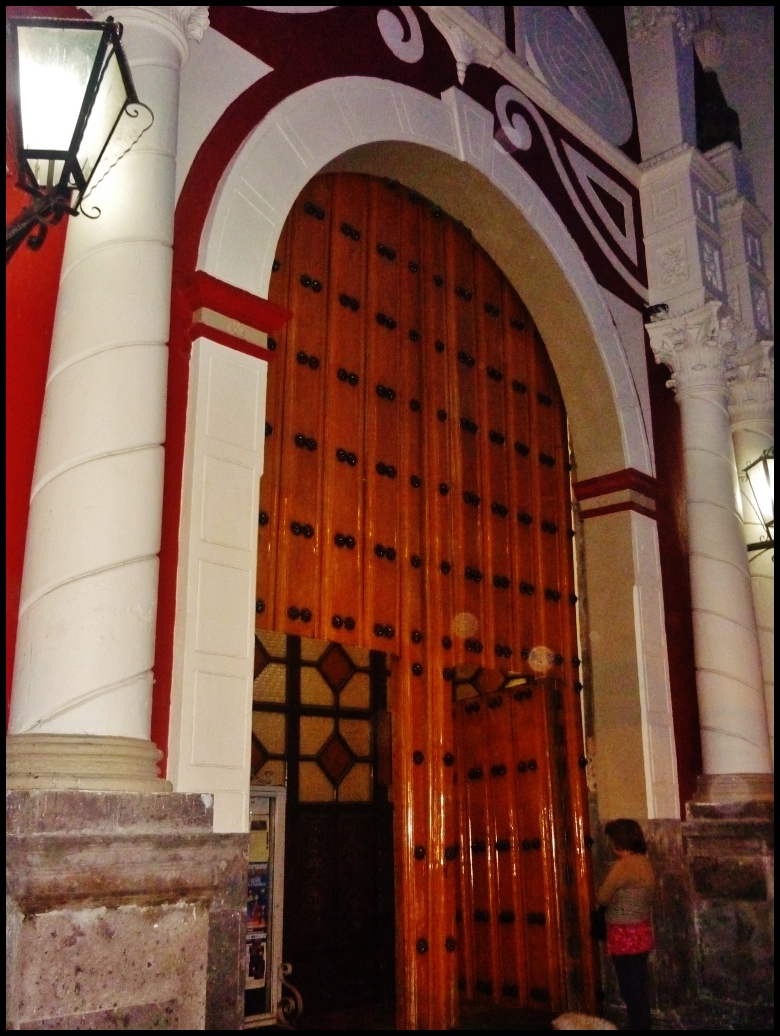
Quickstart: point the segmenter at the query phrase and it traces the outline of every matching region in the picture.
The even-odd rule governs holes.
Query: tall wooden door
[[[392,806],[388,798],[390,762],[386,731],[386,658],[383,653],[291,636],[259,633],[256,643],[252,747],[252,781],[287,785],[283,959],[293,967],[293,981],[302,994],[307,1013],[339,1009],[371,1003],[391,1003],[394,997],[394,912]]]
[[[468,998],[481,995],[556,1012],[581,997],[583,947],[579,921],[580,904],[574,886],[576,869],[575,844],[563,708],[563,687],[556,680],[538,680],[464,665],[457,672],[455,713],[460,815],[460,841],[463,851],[459,914],[461,927],[459,987]]]
[[[265,470],[261,485],[257,609],[257,628],[387,652],[396,657],[389,707],[393,720],[398,1027],[442,1029],[457,1023],[458,933],[456,894],[460,869],[452,684],[455,667],[468,663],[532,676],[534,659],[544,658],[547,674],[560,680],[567,766],[574,775],[582,751],[577,669],[567,426],[560,390],[539,333],[520,297],[464,226],[398,183],[346,173],[313,178],[295,204],[280,239],[269,296],[294,314],[270,347],[278,357],[269,367]],[[571,778],[574,885],[579,932],[585,946],[590,883],[584,783]],[[592,1003],[593,964],[589,946],[582,953],[582,1007]]]

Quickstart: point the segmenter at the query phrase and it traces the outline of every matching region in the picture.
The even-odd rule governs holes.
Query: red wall
[[[10,701],[19,603],[30,494],[65,236],[66,223],[50,229],[42,249],[36,253],[22,245],[7,267],[6,288],[6,621],[7,711]],[[29,203],[30,197],[15,186],[16,166],[14,156],[9,154],[7,137],[6,218],[9,222]],[[6,7],[6,15],[41,15],[85,19],[87,15],[73,7],[16,7]]]
[[[670,674],[670,682],[681,806],[690,800],[695,792],[697,776],[702,773],[702,763],[693,639],[692,612],[688,546],[688,530],[683,467],[682,435],[680,412],[672,391],[665,384],[671,375],[667,367],[657,364],[648,346],[646,350],[659,495],[657,501],[657,520],[665,612],[665,623]]]

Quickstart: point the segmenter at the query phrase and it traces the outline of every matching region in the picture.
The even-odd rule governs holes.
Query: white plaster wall
[[[215,30],[208,27],[200,44],[191,46],[189,60],[182,70],[179,103],[179,141],[176,172],[176,196],[177,200],[196,154],[211,130],[229,105],[250,86],[272,70],[269,66]]]

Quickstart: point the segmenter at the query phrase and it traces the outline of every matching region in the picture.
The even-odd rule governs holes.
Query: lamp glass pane
[[[85,129],[78,155],[78,160],[86,181],[90,179],[104,147],[121,114],[127,99],[127,93],[115,52],[111,48],[107,55],[107,60],[96,98]],[[104,160],[110,163],[120,152],[114,153],[115,149],[111,147],[104,156]],[[126,149],[126,142],[121,150]]]
[[[747,467],[746,473],[760,519],[766,528],[773,526],[774,518],[774,458],[772,453],[763,456]]]
[[[101,32],[89,30],[18,26],[19,66],[23,148],[33,150],[54,150],[67,151],[70,147],[101,38]],[[44,164],[48,172],[48,161]]]

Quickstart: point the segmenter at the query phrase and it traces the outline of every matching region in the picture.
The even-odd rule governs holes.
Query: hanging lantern
[[[7,228],[7,262],[26,238],[31,248],[41,247],[48,227],[60,221],[64,214],[76,215],[99,165],[107,169],[139,138],[134,124],[121,119],[130,105],[139,105],[127,59],[121,45],[122,26],[110,20],[100,22],[39,18],[10,18],[7,23],[9,93],[11,100],[10,132],[15,148],[18,166],[18,185],[35,199]]]

